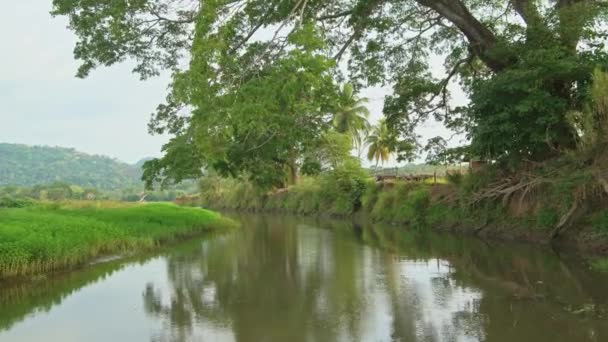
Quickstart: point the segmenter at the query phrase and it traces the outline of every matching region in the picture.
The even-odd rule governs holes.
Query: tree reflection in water
[[[168,260],[168,270],[171,286],[169,297],[150,283],[143,294],[146,312],[165,321],[165,333],[154,337],[159,341],[188,341],[207,333],[224,340],[247,341],[472,341],[483,339],[482,318],[477,312],[482,292],[473,288],[460,286],[452,276],[453,271],[448,261],[436,259],[421,260],[401,258],[397,253],[363,245],[350,224],[332,226],[329,230],[296,224],[288,219],[247,218],[247,226],[234,235],[205,242],[197,251],[170,256]]]
[[[401,227],[385,227],[373,224],[355,225],[351,222],[251,215],[242,217],[243,229],[211,239],[194,240],[164,251],[31,281],[0,284],[0,341],[82,341],[84,336],[93,341],[133,340],[172,341],[256,341],[514,341],[591,342],[608,341],[608,275],[591,272],[575,260],[564,259],[544,248],[495,243],[445,235],[408,231]]]

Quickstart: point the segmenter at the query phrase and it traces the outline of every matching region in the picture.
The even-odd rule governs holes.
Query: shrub
[[[319,211],[321,199],[321,187],[316,178],[308,177],[303,177],[298,185],[290,188],[287,194],[286,203],[286,209],[293,212],[301,214],[311,214]]]
[[[374,220],[387,221],[389,222],[393,220],[393,208],[395,205],[396,196],[396,192],[392,189],[386,189],[380,192],[378,196],[374,206],[371,212],[371,215]]]
[[[454,185],[459,186],[462,184],[465,177],[461,172],[447,172],[446,175],[447,182]]]
[[[595,216],[592,220],[592,226],[598,231],[603,233],[608,234],[608,211],[604,210]]]
[[[458,221],[462,215],[462,209],[458,207],[450,207],[446,205],[442,204],[435,204],[429,206],[426,215],[426,225],[433,226],[441,224],[444,225],[451,225]]]
[[[597,271],[602,272],[608,272],[608,258],[601,258],[603,259],[598,259],[592,262],[591,263],[591,268]]]
[[[329,214],[342,215],[347,215],[352,213],[361,207],[361,199],[365,190],[366,182],[369,177],[361,167],[358,161],[348,161],[321,176],[320,180],[321,190],[321,204],[329,209]]]
[[[555,226],[558,222],[559,218],[557,213],[554,209],[548,208],[543,208],[537,212],[536,217],[536,224],[538,228],[545,229],[549,229]]]
[[[382,189],[382,185],[377,183],[374,179],[370,179],[365,182],[365,189],[361,199],[362,208],[366,213],[371,213],[378,199],[379,194]]]
[[[408,192],[404,202],[403,208],[403,212],[402,216],[404,220],[411,222],[415,227],[420,228],[425,226],[426,220],[427,211],[430,201],[430,193],[426,187],[419,187]]]
[[[34,204],[34,201],[28,198],[14,198],[6,196],[0,198],[0,208],[23,208],[31,206]]]

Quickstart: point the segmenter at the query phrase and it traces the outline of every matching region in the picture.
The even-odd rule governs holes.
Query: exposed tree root
[[[594,174],[598,182],[602,187],[605,193],[608,195],[608,182],[604,176],[601,172],[598,172]]]
[[[560,219],[558,223],[553,230],[551,236],[551,240],[555,240],[562,233],[563,229],[569,221],[572,216],[576,211],[577,210],[579,205],[579,201],[576,197],[571,207]]]
[[[520,203],[522,203],[528,193],[534,188],[540,185],[540,184],[549,182],[549,180],[544,178],[533,175],[528,172],[521,177],[509,177],[502,180],[491,185],[487,188],[479,192],[473,194],[472,199],[472,204],[476,204],[484,200],[502,198],[503,203],[507,203],[514,194],[521,191],[522,192],[519,199]]]

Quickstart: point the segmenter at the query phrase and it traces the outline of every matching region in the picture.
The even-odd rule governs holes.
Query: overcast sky
[[[149,136],[146,125],[151,113],[164,98],[168,81],[166,76],[143,82],[130,72],[130,64],[95,70],[89,78],[82,80],[74,77],[78,64],[73,58],[72,52],[75,42],[75,36],[66,29],[67,21],[63,18],[52,18],[49,14],[52,0],[20,0],[16,1],[0,1],[0,32],[3,32],[0,61],[0,142],[72,147],[84,152],[111,156],[127,162],[134,162],[145,156],[158,156],[166,138]]]
[[[76,37],[66,28],[67,22],[64,17],[52,18],[49,14],[52,0],[29,0],[9,1],[0,1],[0,30],[3,34],[0,64],[0,142],[71,147],[87,153],[102,154],[132,163],[144,157],[159,156],[162,144],[166,141],[167,137],[151,136],[147,133],[147,123],[156,106],[164,99],[168,82],[167,75],[143,82],[130,72],[133,65],[125,64],[95,70],[87,79],[83,80],[74,77],[78,64],[73,58],[72,52]],[[373,122],[381,117],[382,100],[387,90],[379,88],[366,90],[363,95],[369,98]],[[430,122],[419,131],[423,136],[430,137],[447,133],[438,125]]]

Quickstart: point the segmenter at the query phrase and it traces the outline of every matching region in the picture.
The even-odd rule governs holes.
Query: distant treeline
[[[197,186],[195,182],[186,182],[172,187],[166,190],[148,191],[144,191],[142,187],[132,187],[119,190],[105,191],[93,188],[86,188],[76,185],[58,182],[30,187],[10,186],[0,187],[0,207],[19,207],[26,206],[32,201],[54,201],[77,200],[116,200],[132,202],[139,201],[143,199],[148,202],[173,201],[178,197],[186,195],[190,195],[197,192]]]

